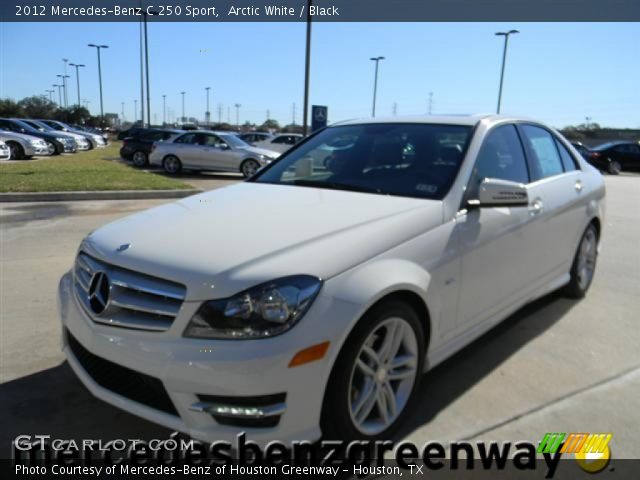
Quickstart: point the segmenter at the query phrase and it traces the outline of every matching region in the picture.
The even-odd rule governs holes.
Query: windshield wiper
[[[301,179],[297,179],[289,183],[300,186],[305,186],[328,189],[359,192],[370,193],[384,194],[387,193],[378,188],[355,185],[336,182],[328,181],[316,181]]]

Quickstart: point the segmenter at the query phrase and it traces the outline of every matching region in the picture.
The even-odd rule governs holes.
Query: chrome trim
[[[96,323],[110,326],[159,332],[168,330],[179,313],[186,294],[186,287],[170,281],[125,269],[99,260],[81,251],[77,257],[73,272],[75,294],[77,299],[89,317]],[[90,302],[90,289],[93,276],[101,271],[109,278],[109,304],[99,315],[92,310]]]
[[[189,410],[199,412],[208,413],[215,416],[219,416],[231,418],[261,418],[282,415],[286,409],[286,403],[283,402],[267,406],[261,406],[257,407],[251,406],[237,406],[203,402],[198,402],[190,405]]]

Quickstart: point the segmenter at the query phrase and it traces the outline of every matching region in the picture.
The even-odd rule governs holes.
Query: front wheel
[[[346,440],[359,439],[372,440],[390,437],[402,423],[413,400],[423,367],[425,343],[421,321],[415,311],[404,302],[390,301],[375,306],[363,317],[349,336],[333,368],[325,396],[321,421],[324,438]]]
[[[598,238],[597,231],[594,225],[590,224],[585,231],[582,237],[575,255],[570,272],[570,281],[564,288],[564,294],[571,298],[580,298],[584,297],[594,277],[597,258],[597,252]]]
[[[50,155],[58,155],[61,153],[53,142],[47,141],[46,142],[49,156]]]
[[[162,165],[166,173],[171,174],[175,174],[179,173],[182,169],[182,165],[180,161],[176,156],[172,155],[168,155],[168,156],[164,158]]]
[[[240,169],[244,177],[247,178],[255,174],[260,167],[259,163],[257,161],[252,159],[248,159],[243,162]]]
[[[7,144],[10,150],[10,159],[15,160],[21,160],[25,158],[25,155],[23,147],[19,144],[14,142],[8,142]]]
[[[617,161],[613,160],[609,162],[607,169],[608,173],[614,175],[618,175],[622,171],[622,167],[620,163]]]
[[[148,163],[148,159],[146,153],[142,151],[137,151],[133,154],[132,159],[132,161],[135,166],[139,168],[141,168],[145,167]]]

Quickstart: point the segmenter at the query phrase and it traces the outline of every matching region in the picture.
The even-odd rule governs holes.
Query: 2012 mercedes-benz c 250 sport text
[[[331,438],[377,439],[392,435],[409,411],[421,375],[530,301],[560,288],[571,297],[583,297],[593,278],[603,222],[605,190],[602,178],[555,130],[525,118],[486,115],[375,119],[340,123],[317,132],[243,182],[135,214],[95,230],[81,243],[73,268],[60,280],[59,295],[64,351],[73,370],[95,396],[132,413],[203,440],[232,440],[243,430],[255,441]]]

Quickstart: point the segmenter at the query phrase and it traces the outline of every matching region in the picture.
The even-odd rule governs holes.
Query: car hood
[[[246,182],[190,197],[129,216],[94,231],[83,242],[81,249],[111,264],[178,282],[187,286],[187,298],[191,300],[226,297],[258,283],[283,276],[297,274],[308,274],[327,279],[442,223],[442,205],[439,201],[302,187],[262,184]],[[118,246],[130,244],[128,249],[117,252]]]
[[[257,147],[249,146],[245,147],[241,147],[242,150],[258,155],[264,155],[268,157],[278,157],[282,154],[281,153],[275,151]]]
[[[33,140],[43,140],[40,138],[32,135],[13,132],[4,131],[0,131],[0,138],[9,139],[20,139],[24,141],[29,142]]]

